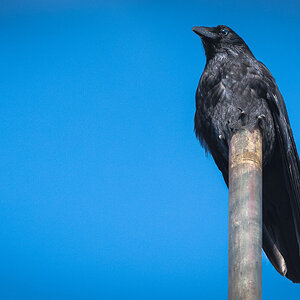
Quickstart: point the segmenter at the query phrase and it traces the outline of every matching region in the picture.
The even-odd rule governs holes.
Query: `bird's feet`
[[[242,126],[245,126],[246,124],[246,118],[247,114],[246,113],[243,109],[239,108],[238,108],[240,112],[240,114],[238,118],[238,119],[241,123]]]
[[[262,128],[264,125],[266,117],[264,114],[262,114],[257,117],[258,119],[258,125]]]

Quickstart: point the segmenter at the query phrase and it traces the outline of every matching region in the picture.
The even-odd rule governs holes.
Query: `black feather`
[[[195,30],[202,39],[207,59],[205,68],[200,80],[196,94],[195,133],[206,150],[211,153],[228,186],[228,146],[232,136],[238,129],[245,127],[251,130],[258,126],[261,130],[263,141],[263,248],[266,254],[278,272],[294,282],[300,282],[300,163],[287,112],[283,98],[272,75],[266,67],[256,59],[244,41],[233,30],[226,26],[220,26],[208,28],[200,27],[200,31]],[[225,37],[220,30],[224,29],[228,32]]]

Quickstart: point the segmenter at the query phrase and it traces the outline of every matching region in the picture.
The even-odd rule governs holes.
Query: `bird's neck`
[[[237,51],[229,48],[228,49],[224,49],[221,51],[215,52],[214,55],[210,56],[206,56],[207,60],[206,61],[206,66],[216,69],[217,69],[223,66],[227,63],[230,63],[238,61],[242,62],[243,61],[247,61],[253,59],[254,57],[250,50],[246,49],[245,48],[246,52],[241,49],[241,51]]]
[[[217,53],[211,57],[207,56],[206,67],[208,68],[212,68],[215,70],[219,69],[222,66],[228,61],[229,57],[228,53],[226,52],[219,52]]]
[[[244,59],[252,58],[254,57],[252,53],[246,44],[245,44],[238,46],[233,47],[231,46],[226,47],[218,48],[210,44],[209,45],[205,45],[205,52],[207,60],[207,63],[212,60],[215,62],[222,61],[228,59],[234,60],[238,58],[238,57]]]

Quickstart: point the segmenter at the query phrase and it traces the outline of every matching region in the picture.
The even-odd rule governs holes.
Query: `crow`
[[[285,104],[282,96],[272,75],[265,65],[256,59],[243,39],[230,28],[224,25],[220,25],[216,27],[193,27],[193,31],[201,37],[206,57],[206,64],[196,91],[196,110],[194,120],[194,127],[196,135],[206,152],[210,152],[228,187],[228,167],[229,143],[234,133],[241,128],[246,128],[251,131],[257,128],[261,130],[263,145],[263,249],[270,261],[278,272],[296,283],[300,283],[300,163]]]

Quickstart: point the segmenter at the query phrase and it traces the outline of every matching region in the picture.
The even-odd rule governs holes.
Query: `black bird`
[[[222,173],[225,181],[228,186],[228,153],[229,143],[233,134],[240,128],[246,128],[251,131],[256,127],[260,128],[263,141],[263,249],[276,270],[282,275],[297,283],[300,283],[300,167],[298,155],[284,101],[273,77],[264,64],[256,59],[242,38],[227,26],[220,25],[216,27],[194,27],[193,31],[201,37],[206,56],[206,64],[196,92],[195,133],[206,150],[210,152],[215,162]]]

